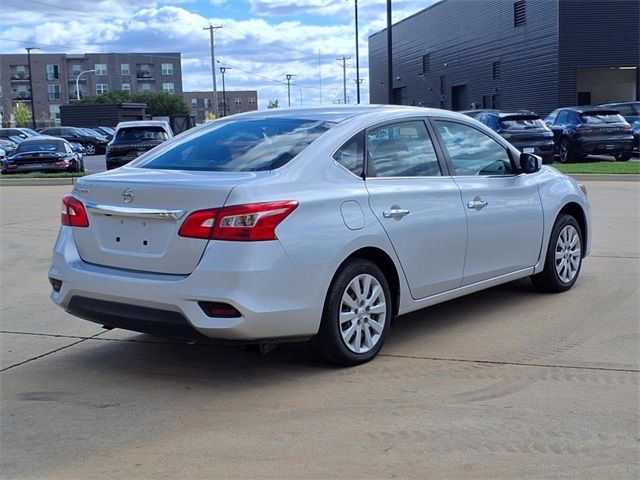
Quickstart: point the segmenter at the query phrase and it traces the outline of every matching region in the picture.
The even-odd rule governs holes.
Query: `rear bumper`
[[[631,152],[633,148],[633,139],[621,140],[617,139],[613,140],[602,139],[596,140],[589,140],[579,139],[574,142],[576,153],[580,155],[613,155],[626,152]]]
[[[250,341],[266,339],[314,336],[318,329],[326,293],[336,265],[297,266],[289,259],[279,242],[210,242],[196,270],[189,275],[171,275],[131,271],[88,264],[80,258],[74,243],[71,227],[62,227],[54,248],[52,266],[48,275],[63,282],[59,292],[51,292],[52,300],[73,315],[107,326],[158,334],[193,338],[200,336],[217,339]],[[222,302],[230,304],[242,314],[239,318],[213,318],[206,315],[199,305],[199,301]]]

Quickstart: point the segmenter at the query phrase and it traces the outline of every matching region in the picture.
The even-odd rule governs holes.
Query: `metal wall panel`
[[[452,108],[452,88],[467,84],[466,97],[469,109],[472,102],[482,107],[484,96],[490,108],[492,96],[497,96],[501,108],[525,108],[545,113],[553,109],[557,103],[558,0],[526,0],[526,25],[514,27],[514,0],[445,0],[400,22],[393,26],[394,88],[407,86],[407,104]],[[386,29],[371,36],[369,40],[370,96],[372,103],[386,103]],[[422,55],[430,54],[430,71],[422,75]],[[493,79],[493,63],[500,61],[500,78]],[[441,94],[441,76],[445,84],[444,95]]]
[[[577,101],[576,93],[577,71],[579,67],[603,67],[640,66],[640,0],[560,0],[559,12],[559,106],[573,106]]]

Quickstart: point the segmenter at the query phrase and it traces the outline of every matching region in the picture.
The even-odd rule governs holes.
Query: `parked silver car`
[[[63,201],[62,226],[55,246],[50,273],[53,301],[74,315],[110,327],[194,338],[203,337],[261,343],[287,339],[312,338],[312,343],[326,360],[345,366],[369,361],[380,351],[393,317],[476,291],[528,276],[539,289],[555,292],[568,290],[577,279],[590,242],[590,214],[584,187],[551,167],[542,166],[540,157],[519,152],[496,133],[468,116],[441,110],[406,107],[367,106],[254,112],[221,119],[183,133],[119,169],[81,178]]]

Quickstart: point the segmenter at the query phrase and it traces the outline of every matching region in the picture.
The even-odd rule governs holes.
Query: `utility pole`
[[[291,106],[290,91],[290,82],[291,78],[297,76],[294,74],[286,74],[287,83],[288,99],[288,104],[289,108]]]
[[[218,101],[216,80],[215,63],[214,31],[223,27],[221,25],[213,26],[211,24],[207,27],[203,27],[203,30],[209,30],[210,36],[211,62],[211,66],[213,85],[213,94],[214,110],[216,118],[219,118]]]
[[[35,130],[36,126],[35,119],[34,100],[34,96],[32,78],[31,60],[30,59],[31,50],[38,50],[38,48],[32,47],[27,47],[28,60],[29,78],[29,83],[31,99],[32,128]]]
[[[347,104],[347,100],[346,79],[346,61],[350,59],[352,57],[347,57],[343,56],[342,58],[335,59],[342,62],[343,74],[343,94],[344,104]]]
[[[361,82],[359,72],[359,48],[358,25],[358,0],[355,0],[355,29],[356,51],[356,73],[357,95],[357,104],[360,104],[360,86]]]
[[[222,76],[223,98],[223,117],[227,117],[227,102],[226,95],[225,78],[225,74],[226,70],[232,68],[230,67],[220,67],[220,69]]]
[[[388,70],[387,75],[387,86],[388,104],[393,104],[393,68],[392,61],[393,63],[392,44],[392,7],[391,0],[387,0],[387,56]]]

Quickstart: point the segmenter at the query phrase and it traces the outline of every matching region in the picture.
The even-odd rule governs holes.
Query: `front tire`
[[[390,325],[393,310],[392,299],[387,280],[381,270],[372,262],[362,259],[353,259],[341,267],[331,284],[326,298],[319,332],[312,341],[313,347],[323,360],[341,366],[352,366],[368,362],[376,356],[382,347]]]
[[[579,224],[572,215],[563,214],[558,217],[552,231],[545,259],[544,270],[530,278],[536,289],[547,292],[558,293],[570,289],[576,281],[580,272],[582,261],[583,236]]]
[[[614,155],[615,160],[618,161],[628,161],[631,159],[632,153],[633,152],[622,152]]]

